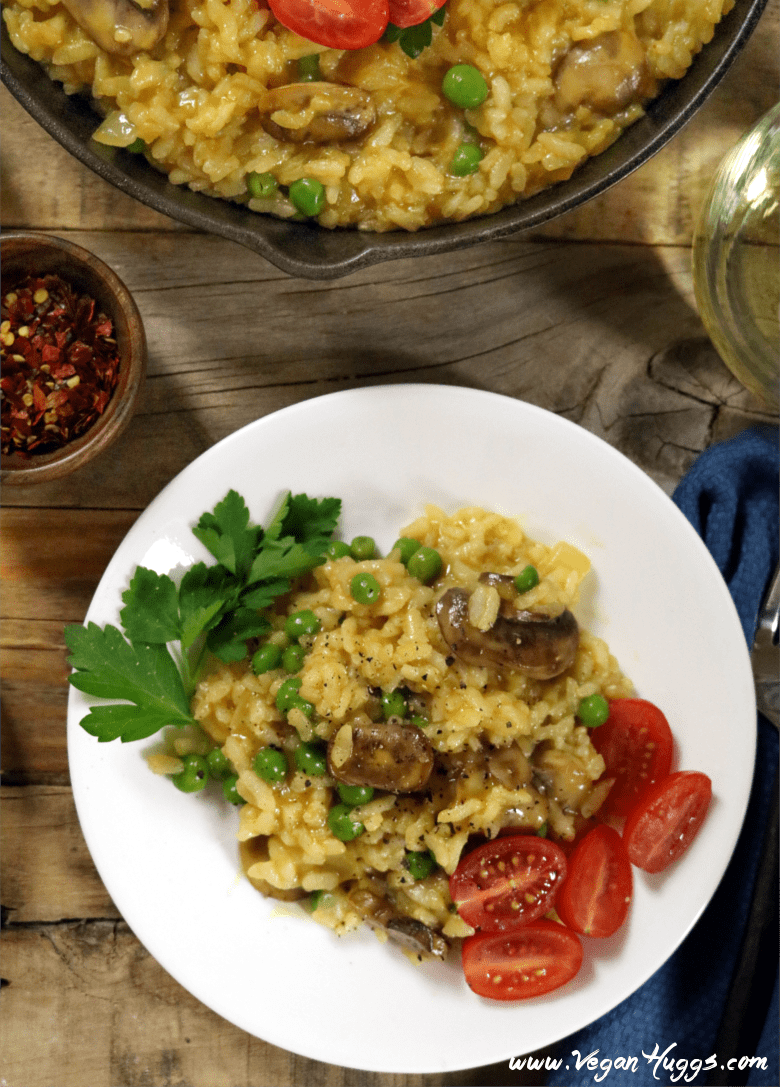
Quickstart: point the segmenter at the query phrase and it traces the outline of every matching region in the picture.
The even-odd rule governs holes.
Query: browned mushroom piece
[[[639,103],[652,97],[658,89],[649,69],[645,48],[634,33],[626,30],[612,30],[591,39],[573,44],[559,64],[554,75],[556,107],[564,113],[571,112],[583,105],[606,116],[612,116],[633,103]]]
[[[328,769],[332,776],[344,784],[371,787],[398,794],[418,792],[426,788],[434,765],[434,752],[428,740],[418,727],[395,720],[373,722],[366,716],[359,716],[339,730],[328,744]]]
[[[450,946],[446,938],[423,923],[409,916],[399,913],[387,899],[368,890],[361,889],[352,892],[349,896],[350,903],[368,925],[385,931],[391,939],[417,954],[444,958]]]
[[[83,0],[63,0],[63,4],[78,24],[95,42],[101,49],[110,54],[128,56],[140,51],[148,52],[161,40],[167,29],[169,17],[169,0]]]
[[[555,801],[566,811],[574,812],[579,811],[583,801],[593,789],[593,782],[582,763],[574,754],[543,745],[533,755],[534,780],[547,797]]]
[[[264,895],[281,901],[292,902],[308,897],[308,893],[302,888],[281,889],[273,886],[266,880],[250,873],[250,869],[259,862],[264,862],[269,859],[268,840],[267,836],[258,836],[239,843],[239,853],[242,869],[253,887]]]
[[[491,627],[485,631],[479,630],[468,621],[469,594],[461,588],[453,588],[446,591],[436,605],[436,613],[442,634],[453,654],[467,664],[518,671],[534,679],[550,679],[562,674],[574,661],[579,640],[579,629],[576,619],[567,608],[554,615],[543,611],[516,610],[502,598],[499,614]]]
[[[376,110],[370,95],[359,88],[321,81],[283,85],[270,90],[261,107],[260,121],[266,132],[277,139],[294,143],[331,143],[354,140],[369,130],[376,123]]]

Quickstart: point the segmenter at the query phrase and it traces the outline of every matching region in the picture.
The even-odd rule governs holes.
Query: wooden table
[[[110,556],[141,511],[179,470],[225,435],[278,408],[334,390],[385,383],[438,382],[484,388],[535,403],[578,423],[617,447],[669,492],[698,454],[712,443],[773,416],[731,377],[708,340],[695,308],[690,269],[692,222],[720,158],[774,101],[777,84],[778,0],[772,0],[752,39],[716,93],[677,138],[642,169],[590,204],[533,233],[451,255],[385,264],[332,283],[296,281],[235,244],[190,232],[112,189],[60,149],[3,90],[3,228],[33,228],[68,236],[113,265],[134,294],[146,323],[150,357],[145,393],[128,433],[98,463],[57,484],[5,489],[3,496],[2,1007],[0,1074],[1,1087],[127,1087],[184,1084],[194,1087],[269,1087],[273,1085],[400,1087],[424,1085],[537,1082],[503,1066],[446,1075],[370,1075],[309,1061],[248,1036],[211,1013],[174,982],[136,940],[103,887],[81,837],[69,785],[65,735],[67,687],[63,624],[81,621]]]

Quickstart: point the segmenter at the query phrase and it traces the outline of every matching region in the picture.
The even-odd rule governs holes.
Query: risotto
[[[569,177],[582,161],[605,150],[638,116],[666,79],[680,79],[733,0],[451,0],[409,38],[392,26],[374,43],[361,48],[334,48],[306,39],[283,24],[292,0],[270,0],[278,19],[263,0],[105,0],[4,0],[4,18],[14,46],[41,63],[68,92],[88,94],[104,117],[94,133],[95,140],[142,153],[174,183],[281,217],[312,218],[325,227],[355,227],[369,231],[408,230],[489,213]],[[408,5],[390,0],[390,23]]]
[[[569,841],[600,806],[611,784],[583,721],[582,706],[600,696],[608,700],[625,697],[632,689],[604,642],[581,628],[572,614],[590,561],[566,541],[550,547],[529,539],[516,521],[472,507],[449,516],[433,505],[408,528],[387,558],[354,558],[355,551],[327,560],[276,602],[271,618],[273,628],[248,661],[216,665],[198,684],[192,713],[208,738],[177,734],[171,753],[152,756],[154,770],[174,773],[177,753],[218,750],[234,768],[240,809],[238,835],[244,871],[256,889],[276,899],[306,901],[315,919],[342,935],[367,922],[382,937],[395,936],[417,956],[445,955],[450,940],[474,932],[453,907],[448,883],[467,847],[497,839],[503,830]]]

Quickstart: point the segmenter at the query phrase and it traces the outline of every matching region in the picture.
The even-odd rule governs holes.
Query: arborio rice
[[[572,644],[571,663],[555,678],[539,679],[507,667],[466,663],[470,647],[444,639],[448,621],[442,614],[453,600],[467,599],[469,629],[491,633],[510,580],[480,575],[515,575],[531,564],[538,572],[539,584],[514,598],[511,605],[559,621],[577,606],[580,586],[590,567],[587,557],[565,541],[549,548],[526,537],[516,521],[472,507],[450,516],[432,506],[401,534],[437,550],[443,561],[442,573],[427,585],[408,572],[395,548],[388,557],[357,561],[348,556],[326,562],[282,600],[274,612],[271,642],[284,646],[286,617],[303,609],[318,616],[320,631],[305,639],[299,696],[315,708],[310,716],[293,707],[285,715],[277,707],[278,690],[290,676],[280,667],[256,676],[247,663],[219,665],[200,682],[192,708],[211,745],[219,745],[238,773],[237,789],[243,799],[238,832],[244,869],[252,884],[267,895],[285,900],[306,899],[315,919],[343,935],[367,921],[380,935],[402,936],[417,954],[444,953],[448,941],[473,931],[453,910],[447,883],[466,846],[495,837],[504,827],[571,840],[581,823],[597,809],[609,786],[599,780],[605,766],[576,715],[581,700],[597,692],[612,700],[632,691],[604,642],[580,628]],[[328,826],[328,815],[339,802],[335,772],[346,781],[362,735],[373,729],[388,736],[393,756],[411,743],[413,777],[429,753],[434,767],[424,787],[409,791],[375,788],[370,800],[350,810],[349,819],[364,829],[352,840],[341,840]],[[257,752],[269,749],[285,753],[289,768],[280,781],[265,781],[254,770]],[[327,765],[319,775],[297,769],[295,752],[303,744],[328,746]],[[356,573],[372,573],[381,590],[372,604],[357,603],[350,587]],[[407,708],[387,721],[386,704],[393,693],[402,694]],[[394,762],[384,770],[397,787],[402,770]],[[189,741],[179,737],[177,750],[182,754]],[[431,871],[420,876],[421,857]]]
[[[733,0],[448,0],[443,27],[433,26],[433,42],[413,59],[397,43],[383,40],[359,50],[326,49],[282,27],[261,0],[173,0],[166,34],[150,49],[139,48],[125,56],[108,53],[70,15],[89,0],[4,0],[4,17],[14,45],[37,60],[69,91],[89,94],[106,118],[94,135],[99,142],[140,148],[172,182],[284,217],[302,214],[288,187],[304,177],[321,185],[321,210],[307,209],[324,227],[353,226],[372,231],[413,230],[444,220],[460,220],[491,212],[567,177],[588,157],[600,153],[635,121],[666,79],[680,79]],[[459,108],[441,92],[446,71],[462,63],[478,68],[487,83],[488,95],[478,108]],[[473,172],[458,177],[452,163],[463,144],[475,145]],[[299,59],[319,54],[316,84],[303,83]],[[272,187],[255,182],[269,175]],[[110,0],[94,0],[99,11]]]

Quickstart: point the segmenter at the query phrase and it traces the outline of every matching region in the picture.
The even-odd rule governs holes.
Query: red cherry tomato
[[[360,49],[377,42],[386,29],[388,21],[388,0],[269,0],[269,5],[274,15],[282,25],[314,43],[337,49]]]
[[[583,949],[578,937],[568,929],[556,922],[543,920],[528,924],[512,932],[474,935],[465,939],[462,952],[462,964],[467,985],[478,995],[498,1000],[511,1001],[540,996],[564,985],[577,974],[583,960]]]
[[[712,794],[712,785],[709,777],[701,772],[681,771],[670,775],[655,784],[626,820],[623,836],[629,859],[635,865],[651,873],[660,872],[685,852],[697,834],[707,812]]]
[[[624,923],[631,901],[633,881],[631,866],[622,838],[613,828],[603,825],[591,831],[577,846],[569,858],[569,870],[556,902],[556,909],[564,924],[580,933],[596,937],[609,937]]]
[[[553,842],[534,836],[516,836],[498,838],[477,848],[463,858],[450,879],[450,894],[460,916],[470,925],[484,932],[507,931],[539,918],[551,908],[566,872],[567,864],[563,851]]]
[[[443,6],[445,0],[389,0],[389,22],[400,28],[407,28],[423,22]]]
[[[644,795],[652,784],[669,773],[673,747],[673,739],[670,727],[663,713],[652,703],[639,699],[617,699],[609,702],[609,717],[604,724],[592,730],[590,734],[594,746],[605,760],[607,777],[615,777],[615,782],[601,810],[600,815],[626,816]]]

